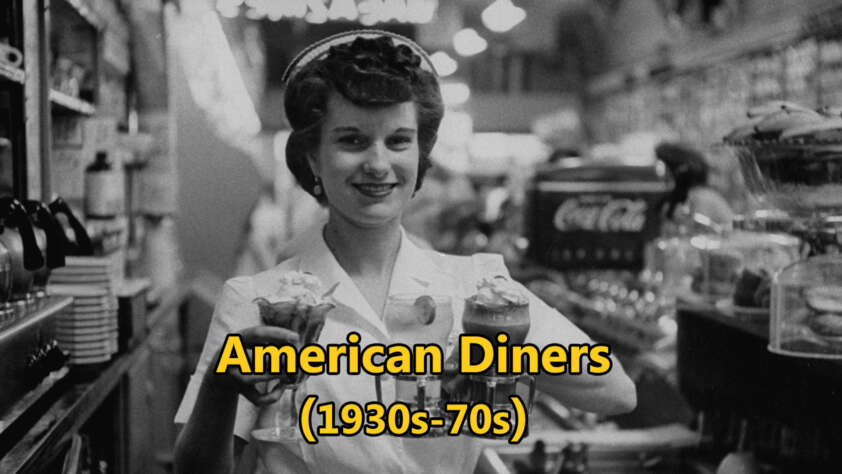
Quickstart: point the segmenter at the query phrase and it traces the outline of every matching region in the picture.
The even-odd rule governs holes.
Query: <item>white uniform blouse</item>
[[[286,260],[272,269],[249,277],[237,277],[227,281],[215,309],[203,351],[175,417],[175,423],[186,423],[195,404],[204,373],[211,365],[227,334],[261,324],[254,298],[276,292],[281,274],[291,270],[306,271],[318,276],[327,287],[339,282],[334,297],[338,306],[329,313],[319,343],[345,343],[348,332],[355,331],[361,335],[360,347],[375,343],[390,344],[390,337],[384,324],[328,249],[322,237],[321,224],[302,234],[291,246],[297,256]],[[481,450],[478,439],[466,436],[425,439],[406,439],[389,436],[369,437],[362,434],[354,437],[322,437],[316,445],[299,444],[298,448],[261,450],[258,472],[302,472],[305,464],[310,472],[375,473],[472,473]],[[474,293],[476,281],[482,277],[508,273],[501,256],[494,254],[477,254],[471,257],[453,256],[419,248],[403,234],[390,285],[390,294],[419,292],[450,295],[453,303],[454,324],[451,341],[461,332],[461,316],[465,298]],[[306,393],[319,395],[319,403],[332,400],[338,406],[351,400],[362,404],[376,400],[374,377],[363,373],[313,376],[306,381]],[[565,318],[534,295],[529,292],[531,324],[526,341],[541,346],[551,343],[567,344],[590,343],[589,338]],[[241,396],[238,403],[234,434],[248,441],[254,429],[273,426],[277,403],[260,409]],[[393,383],[384,383],[383,388],[384,401],[394,400]],[[288,407],[281,407],[284,413],[289,413]]]

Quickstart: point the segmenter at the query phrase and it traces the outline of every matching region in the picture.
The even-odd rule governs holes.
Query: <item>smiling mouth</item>
[[[356,183],[352,185],[363,195],[371,197],[383,197],[389,195],[398,184],[396,183]]]

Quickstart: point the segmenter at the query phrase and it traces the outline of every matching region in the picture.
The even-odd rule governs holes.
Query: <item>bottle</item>
[[[123,211],[123,183],[122,178],[113,165],[105,151],[98,151],[94,161],[85,169],[85,212],[88,217],[104,219],[113,218]]]
[[[589,472],[587,458],[587,445],[580,443],[568,443],[562,451],[563,461],[558,474],[585,474]]]

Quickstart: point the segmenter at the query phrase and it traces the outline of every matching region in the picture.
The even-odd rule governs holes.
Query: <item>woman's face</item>
[[[310,163],[314,174],[320,178],[330,210],[351,223],[363,227],[375,227],[399,219],[415,188],[419,163],[416,109],[412,101],[379,108],[361,108],[335,93],[328,100],[327,114],[322,125],[319,147]]]

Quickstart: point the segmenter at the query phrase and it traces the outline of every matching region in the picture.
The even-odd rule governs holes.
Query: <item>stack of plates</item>
[[[50,276],[47,293],[51,295],[70,296],[74,298],[72,306],[58,318],[56,325],[57,337],[60,347],[70,353],[70,364],[79,365],[107,362],[118,349],[117,299],[115,293],[116,277],[114,271],[114,258],[107,257],[67,257],[65,267],[55,269]]]
[[[110,290],[119,282],[120,278],[118,271],[119,266],[117,261],[120,255],[112,254],[107,256],[97,257],[90,257],[70,256],[66,257],[66,266],[52,270],[49,280],[49,284],[89,285],[106,287]]]

